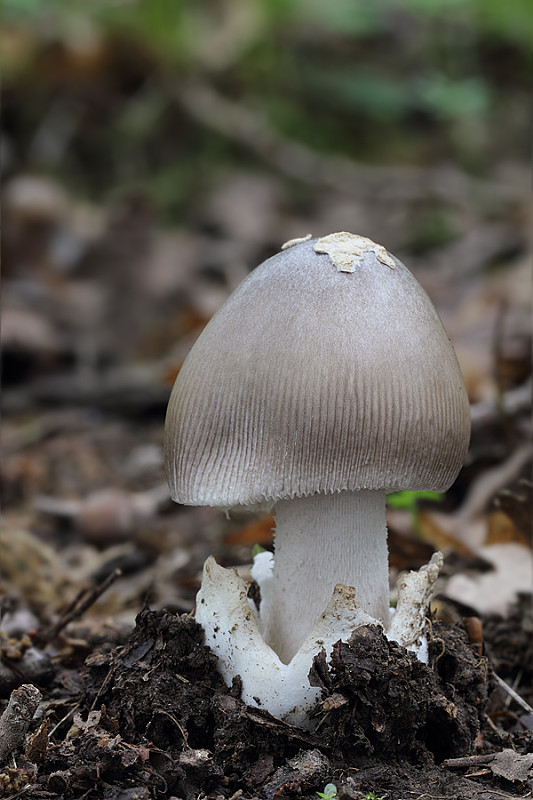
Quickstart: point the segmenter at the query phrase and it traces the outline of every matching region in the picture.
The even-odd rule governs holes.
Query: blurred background
[[[3,0],[0,38],[3,76],[2,154],[3,256],[2,327],[3,427],[2,445],[4,630],[11,634],[54,623],[79,593],[123,573],[84,617],[69,645],[71,654],[100,636],[120,639],[143,604],[189,612],[198,588],[202,562],[209,553],[246,573],[254,543],[270,547],[272,519],[177,507],[168,500],[162,461],[163,422],[169,391],[186,353],[213,313],[246,274],[290,238],[346,230],[373,238],[406,262],[433,299],[458,353],[472,405],[473,430],[470,454],[459,479],[446,498],[398,496],[390,501],[391,572],[421,566],[438,547],[447,555],[441,593],[447,615],[510,613],[517,596],[531,587],[531,104],[533,21],[529,0],[219,0]]]

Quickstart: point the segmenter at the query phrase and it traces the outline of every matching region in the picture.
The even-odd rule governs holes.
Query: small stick
[[[31,684],[24,684],[12,691],[8,704],[0,719],[0,765],[5,765],[10,755],[20,747],[30,726],[33,716],[42,697],[41,692]]]
[[[442,762],[445,767],[452,769],[461,769],[481,765],[487,765],[496,758],[494,753],[491,754],[477,755],[447,759]]]
[[[72,621],[82,615],[111,585],[122,573],[120,569],[115,569],[106,579],[96,586],[89,589],[85,589],[81,591],[76,598],[66,609],[58,621],[35,637],[41,645],[51,641]]]
[[[501,678],[494,672],[494,677],[496,681],[500,688],[512,698],[520,707],[530,715],[533,716],[533,708],[510,686]]]
[[[514,480],[520,473],[524,466],[531,457],[531,447],[529,442],[514,451],[507,460],[493,468],[487,470],[473,482],[462,504],[456,514],[456,518],[462,521],[473,519],[482,512],[496,493]]]
[[[488,193],[503,203],[511,202],[521,195],[521,188],[477,180],[455,167],[441,166],[432,169],[412,167],[373,166],[341,157],[326,157],[294,140],[283,138],[267,118],[244,105],[227,98],[206,82],[191,81],[182,85],[178,92],[174,91],[174,97],[192,118],[252,151],[279,171],[307,184],[331,188],[352,194],[356,191],[372,198],[387,196],[402,200],[416,200],[432,196],[457,205],[465,202],[473,190]]]
[[[471,407],[471,417],[473,430],[477,430],[496,421],[500,418],[498,409],[499,405],[503,406],[505,413],[509,416],[527,411],[531,405],[531,400],[532,384],[530,378],[526,382],[504,393],[500,398],[499,404],[497,398],[492,398],[475,403]]]
[[[77,703],[74,707],[69,710],[64,716],[52,729],[49,733],[49,739],[52,739],[59,727],[67,721],[80,707],[81,703]]]

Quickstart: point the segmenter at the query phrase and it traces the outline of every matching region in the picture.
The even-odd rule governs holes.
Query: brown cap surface
[[[467,452],[470,427],[470,412],[464,382],[452,347],[430,299],[406,267],[383,249],[366,239],[344,233],[296,244],[270,258],[251,273],[209,323],[190,352],[176,380],[169,403],[166,424],[166,464],[172,497],[183,504],[228,507],[247,506],[314,494],[366,488],[383,490],[418,489],[446,490],[455,479]]]

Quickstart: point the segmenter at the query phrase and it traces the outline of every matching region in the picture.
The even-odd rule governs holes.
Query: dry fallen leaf
[[[533,503],[533,482],[522,478],[517,489],[511,490],[505,489],[499,492],[495,500],[495,505],[510,518],[515,527],[523,536],[530,546],[532,542],[531,533],[531,526]]]
[[[433,514],[423,511],[419,511],[419,529],[421,537],[423,540],[433,545],[435,549],[445,553],[448,551],[453,551],[462,556],[469,559],[475,559],[476,555],[475,551],[458,538],[458,537],[447,531],[439,524],[437,518]]]
[[[525,547],[531,547],[531,538],[526,535],[513,521],[509,515],[503,511],[498,510],[491,513],[488,518],[488,529],[486,541],[486,545],[500,544],[514,542]]]
[[[235,545],[248,546],[252,547],[256,544],[266,547],[272,545],[273,537],[273,532],[275,528],[275,522],[273,516],[270,516],[256,520],[245,526],[231,532],[224,537],[224,545]]]
[[[522,755],[510,749],[505,749],[496,754],[490,765],[490,769],[495,775],[511,782],[523,782],[533,779],[533,754],[526,754]]]
[[[511,604],[515,601],[518,594],[531,592],[533,584],[533,554],[529,549],[514,542],[481,547],[476,553],[494,565],[493,570],[476,575],[458,572],[449,579],[445,589],[446,596],[450,599],[473,608],[480,614],[498,613],[505,616]]]
[[[38,613],[46,613],[46,610],[55,609],[66,604],[74,598],[79,588],[73,576],[68,572],[59,555],[54,549],[36,537],[27,529],[5,520],[0,534],[2,557],[2,579],[16,589]]]

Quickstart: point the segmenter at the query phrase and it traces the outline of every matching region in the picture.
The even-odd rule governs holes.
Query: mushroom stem
[[[268,593],[261,604],[260,614],[263,637],[284,663],[289,663],[328,604],[337,583],[354,587],[356,600],[369,615],[388,626],[389,600],[388,563],[385,492],[374,490],[359,490],[332,493],[280,501],[276,505],[275,559],[273,581]]]

